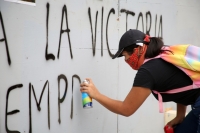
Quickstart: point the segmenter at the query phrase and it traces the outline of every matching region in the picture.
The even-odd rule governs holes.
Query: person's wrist
[[[97,102],[100,98],[101,94],[98,92],[93,99],[97,100]]]

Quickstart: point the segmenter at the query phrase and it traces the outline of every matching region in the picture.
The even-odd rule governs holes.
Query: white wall
[[[117,115],[107,110],[97,102],[93,100],[94,108],[86,110],[82,109],[81,96],[79,89],[79,82],[77,78],[72,78],[73,75],[77,75],[82,80],[87,77],[92,78],[95,84],[102,93],[112,98],[116,99],[123,100],[131,89],[136,71],[134,71],[121,59],[112,60],[108,52],[107,43],[112,54],[116,53],[118,46],[118,42],[122,34],[128,29],[137,27],[137,22],[139,19],[138,29],[143,30],[145,33],[150,26],[150,14],[151,16],[151,23],[150,36],[162,36],[166,45],[170,45],[184,43],[189,43],[200,46],[198,42],[200,42],[200,19],[199,15],[200,9],[200,1],[194,0],[170,0],[166,1],[154,0],[109,0],[105,1],[101,0],[67,0],[63,1],[59,0],[36,0],[36,6],[21,4],[0,0],[0,10],[4,24],[0,23],[0,109],[0,132],[6,132],[6,125],[8,131],[18,131],[24,133],[106,133],[144,133],[148,132],[159,133],[163,132],[164,120],[164,114],[158,113],[158,101],[151,95],[136,113],[128,118]],[[66,32],[62,34],[60,39],[61,22],[63,22],[62,29],[66,29],[66,15],[62,21],[62,11],[66,4],[70,43]],[[60,105],[60,111],[59,110],[59,88],[58,86],[60,82],[60,99],[63,97],[66,85],[63,77],[58,83],[58,77],[62,74],[68,80],[66,97]],[[95,23],[97,10],[98,12],[97,20],[96,43],[95,55],[93,55],[92,44],[92,33],[93,31],[93,41],[95,37]],[[37,108],[33,90],[29,90],[31,84],[34,88],[38,103],[41,96],[42,96],[40,107],[41,107],[41,112]],[[48,41],[48,54],[52,54],[55,59],[50,58],[48,61],[45,57],[45,51]],[[72,97],[73,99],[73,118],[70,118]],[[171,107],[177,107],[172,103],[166,103],[164,108]],[[11,62],[9,63],[6,48],[6,40],[8,48]],[[92,32],[88,12],[89,8],[91,13]],[[11,115],[5,114],[14,110],[20,111]],[[127,28],[126,25],[126,13],[122,11],[130,11],[127,17]],[[47,22],[47,9],[49,9],[49,18]],[[103,55],[101,55],[101,44],[103,44]],[[60,52],[58,57],[59,39],[60,41]],[[73,59],[70,55],[70,45],[72,51]],[[159,34],[159,24],[162,24],[161,29]],[[150,13],[146,20],[146,13]],[[138,19],[139,13],[143,16]],[[17,89],[15,85],[21,85]],[[60,124],[58,121],[60,112]],[[48,93],[49,95],[49,107],[48,104]],[[72,90],[72,80],[73,81],[73,93]],[[42,94],[43,86],[45,92]],[[43,85],[48,81],[47,86]],[[49,8],[46,7],[49,2]],[[159,21],[162,16],[162,22]]]

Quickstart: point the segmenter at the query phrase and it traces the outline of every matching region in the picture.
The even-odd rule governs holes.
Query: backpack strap
[[[143,64],[150,60],[154,59],[161,58],[161,55],[159,55],[152,58],[149,58],[144,60]]]
[[[193,89],[198,89],[198,86],[193,83],[193,84],[188,86],[175,89],[164,92],[160,92],[153,90],[152,91],[156,94],[158,95],[159,107],[159,112],[162,113],[163,113],[163,105],[162,101],[163,103],[161,93],[166,94],[172,94],[181,92],[186,91]]]

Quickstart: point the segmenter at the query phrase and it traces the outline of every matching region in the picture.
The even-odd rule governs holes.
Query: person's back
[[[159,92],[163,92],[174,89],[179,88],[190,85],[193,83],[191,79],[181,70],[172,64],[165,61],[159,58],[157,59],[153,59],[143,64],[139,69],[136,75],[133,86],[140,86],[144,87],[149,88],[152,90],[155,90]],[[173,101],[184,105],[190,105],[194,103],[199,96],[200,94],[200,89],[191,89],[191,90],[183,92],[173,94],[161,94],[163,99],[163,102]],[[154,93],[153,94],[158,100],[158,95]]]

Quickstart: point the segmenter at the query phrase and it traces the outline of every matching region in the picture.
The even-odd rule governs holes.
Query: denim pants
[[[200,96],[192,106],[191,104],[192,109],[184,119],[182,122],[183,123],[178,124],[174,129],[174,133],[200,133]]]

